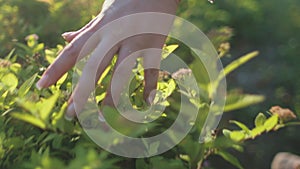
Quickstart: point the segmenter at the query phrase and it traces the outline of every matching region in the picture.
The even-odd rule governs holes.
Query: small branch
[[[203,160],[200,160],[197,165],[197,169],[201,169],[202,167]]]
[[[285,126],[299,126],[300,124],[300,122],[288,122],[290,123],[286,123]]]

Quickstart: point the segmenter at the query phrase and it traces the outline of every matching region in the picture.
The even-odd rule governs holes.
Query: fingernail
[[[70,42],[72,40],[73,32],[65,32],[67,33],[63,33],[61,36],[68,42]]]
[[[98,120],[101,122],[105,122],[106,121],[102,113],[103,112],[99,112],[98,116]]]
[[[71,121],[73,120],[73,116],[69,116],[66,112],[64,118],[66,119],[64,120]]]
[[[49,80],[48,77],[48,75],[46,75],[42,76],[42,77],[36,84],[37,89],[39,89],[39,90],[45,87],[46,87],[47,84]]]
[[[70,33],[71,32],[66,32],[61,35],[65,40],[67,37]]]
[[[148,98],[148,102],[146,102],[150,105],[154,104],[153,103],[153,99],[150,95]]]
[[[74,111],[75,113],[74,104],[70,104],[67,109],[66,113],[65,114],[65,119],[68,121],[72,121],[74,117]]]
[[[149,105],[152,105],[154,101],[156,94],[156,90],[154,90],[151,92],[150,93],[147,100]]]

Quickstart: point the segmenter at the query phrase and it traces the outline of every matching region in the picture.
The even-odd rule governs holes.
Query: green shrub
[[[0,117],[0,124],[3,129],[0,134],[0,148],[1,168],[82,168],[86,167],[91,168],[121,168],[122,163],[132,163],[129,160],[109,154],[102,150],[85,135],[78,122],[69,122],[64,119],[64,112],[67,105],[66,100],[70,95],[71,89],[72,71],[61,78],[54,86],[40,91],[35,88],[34,85],[38,78],[39,72],[43,71],[45,66],[53,61],[56,54],[62,47],[45,50],[43,43],[38,43],[36,35],[31,35],[27,37],[27,45],[19,44],[15,52],[14,49],[5,59],[1,60],[0,75],[1,99],[0,106],[2,114]],[[255,121],[256,127],[252,129],[237,121],[230,121],[238,126],[241,130],[223,130],[225,137],[219,134],[212,133],[205,139],[204,143],[199,143],[198,138],[207,114],[210,102],[205,99],[201,102],[194,102],[195,97],[189,89],[184,86],[179,89],[174,83],[172,78],[169,77],[159,82],[160,90],[164,93],[167,100],[164,104],[168,106],[165,113],[169,120],[174,121],[176,117],[176,108],[178,103],[173,103],[168,97],[176,97],[176,93],[183,91],[195,106],[200,108],[201,116],[196,120],[195,125],[189,135],[177,146],[165,154],[147,159],[138,159],[130,165],[136,165],[136,168],[152,168],[156,166],[167,168],[193,168],[200,167],[207,158],[212,155],[219,155],[238,168],[243,168],[237,158],[230,154],[228,150],[233,149],[239,151],[243,151],[242,144],[245,140],[257,138],[255,137],[269,131],[276,130],[290,124],[280,119],[278,115],[274,114],[267,117],[259,113]],[[225,111],[230,111],[254,104],[260,102],[264,99],[262,96],[246,95],[239,93],[232,93],[228,95],[228,99],[225,107]],[[139,89],[142,85],[143,81],[138,79],[139,74],[137,74],[135,85],[130,91],[133,91],[132,100],[135,107],[143,107],[142,96]],[[225,74],[229,73],[249,60],[257,55],[257,52],[253,52],[238,59],[225,67]],[[154,131],[154,135],[158,131],[163,131],[169,127],[168,123],[159,123],[158,120],[157,125],[146,127],[144,131],[138,133],[138,136],[143,136],[146,130]],[[114,109],[107,109],[111,122],[117,125],[116,128],[124,129],[123,132],[130,132],[130,126],[126,128],[122,127],[123,124],[118,122],[118,118],[113,117],[120,115],[113,113]],[[177,46],[172,45],[165,48],[169,53],[176,49]],[[182,74],[181,78],[188,78],[189,74]],[[199,72],[203,69],[198,67],[195,71]],[[101,102],[104,97],[100,97],[97,101]],[[102,95],[103,91],[100,91],[98,95]],[[105,81],[100,84],[105,85]]]

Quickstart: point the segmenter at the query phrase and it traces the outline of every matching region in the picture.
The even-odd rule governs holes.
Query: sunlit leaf
[[[245,139],[246,136],[244,132],[242,131],[232,131],[230,134],[230,139],[232,139],[234,141],[239,142]]]
[[[10,91],[14,91],[16,88],[18,84],[18,79],[14,74],[10,73],[9,73],[5,75],[0,79],[0,82],[4,85],[6,89]]]
[[[38,116],[38,108],[34,102],[31,102],[31,101],[24,98],[17,100],[18,105],[19,105],[23,108],[28,111],[32,114]]]
[[[11,114],[13,118],[14,117],[15,118],[31,124],[42,129],[46,129],[46,124],[40,119],[35,117],[35,116],[29,114],[21,113],[17,113],[15,112]]]
[[[256,127],[263,126],[266,120],[266,116],[262,113],[260,113],[256,116],[255,121],[255,125]]]
[[[98,85],[99,84],[104,81],[102,80],[107,76],[110,71],[112,66],[111,65],[107,67],[101,75],[98,81]]]
[[[33,51],[35,53],[42,51],[44,48],[44,44],[42,43],[40,43],[36,45]]]
[[[226,103],[226,104],[224,108],[224,111],[227,112],[243,108],[247,107],[251,105],[259,103],[265,100],[265,97],[261,95],[257,95],[243,94],[230,94],[227,96]]]
[[[46,56],[45,57],[48,62],[48,63],[52,64],[54,62],[56,53],[48,49],[46,49],[45,52]]]
[[[227,129],[223,129],[223,131],[222,131],[224,136],[228,138],[230,138],[231,131]]]
[[[64,83],[67,78],[68,74],[69,73],[66,73],[57,81],[56,86],[59,87]]]
[[[10,65],[10,70],[15,73],[17,74],[20,70],[21,69],[21,65],[18,63],[14,63]]]
[[[37,73],[35,74],[27,80],[22,84],[18,91],[18,96],[21,97],[25,96],[28,92],[34,83],[37,76]]]
[[[190,162],[190,160],[191,160],[189,156],[187,155],[180,154],[179,157],[184,160],[188,162]]]
[[[164,49],[162,54],[162,58],[165,59],[180,46],[178,45],[171,45],[164,47]]]
[[[105,98],[106,94],[106,92],[105,92],[101,94],[96,96],[95,98],[97,103],[101,101]]]
[[[259,127],[254,127],[256,128],[252,129],[250,133],[252,138],[254,138],[262,134],[266,129],[264,126],[257,126]]]
[[[167,90],[168,88],[166,95],[167,97],[171,95],[176,88],[176,84],[174,80],[172,79],[171,78],[168,82],[168,85]]]
[[[244,124],[240,122],[234,120],[230,120],[230,124],[231,123],[235,124],[243,130],[248,133],[249,132],[250,132],[249,128]]]
[[[279,119],[278,115],[274,115],[272,116],[268,119],[265,121],[264,126],[266,130],[266,131],[270,131],[274,129],[278,123]]]
[[[54,106],[60,94],[60,92],[55,93],[53,96],[49,97],[51,98],[41,100],[38,104],[37,102],[37,106],[39,110],[40,116],[43,120],[47,120],[48,119],[52,109],[53,109]]]
[[[241,57],[231,63],[224,68],[224,73],[220,74],[222,76],[226,76],[233,71],[239,67],[247,62],[251,59],[257,56],[260,53],[257,51],[253,51],[255,52],[252,52]],[[219,79],[221,78],[225,78],[223,77],[219,77]]]
[[[5,104],[5,100],[8,95],[9,91],[5,91],[0,88],[1,90],[0,89],[1,93],[0,102],[0,106],[4,106],[2,107],[6,106],[3,104]],[[3,92],[3,93],[2,94],[2,92]],[[3,114],[4,114],[4,113],[3,112]]]

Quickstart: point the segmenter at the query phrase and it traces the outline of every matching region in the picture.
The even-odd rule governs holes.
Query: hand
[[[133,59],[142,55],[144,67],[157,68],[155,69],[148,69],[144,71],[145,81],[144,99],[149,103],[153,100],[153,91],[155,91],[157,84],[158,72],[161,56],[161,52],[147,52],[142,50],[152,48],[161,49],[165,43],[166,36],[157,34],[141,34],[129,37],[124,36],[129,32],[141,30],[150,26],[156,26],[163,32],[168,32],[172,25],[172,21],[160,22],[152,21],[144,17],[140,20],[130,19],[125,22],[116,22],[117,26],[106,28],[105,26],[120,18],[134,14],[144,12],[154,12],[165,13],[174,15],[180,0],[105,0],[102,10],[99,15],[78,31],[64,33],[62,36],[69,43],[62,51],[54,62],[46,70],[37,84],[37,88],[46,88],[55,83],[58,79],[75,65],[77,61],[86,55],[92,53],[84,68],[79,81],[69,100],[69,105],[65,116],[72,119],[75,115],[75,108],[77,113],[83,108],[90,94],[93,90],[97,81],[103,72],[110,63],[116,53],[118,57],[113,76],[118,78],[116,86],[112,80],[103,103],[103,104],[113,106],[119,101],[115,97],[113,102],[111,89],[113,84],[114,93],[121,93],[124,84],[129,77],[134,63],[130,61],[124,66],[120,67],[122,61],[126,60],[131,55]],[[121,37],[126,37],[116,43],[113,41]],[[120,66],[119,75],[115,72]],[[86,42],[92,38],[87,45]]]

